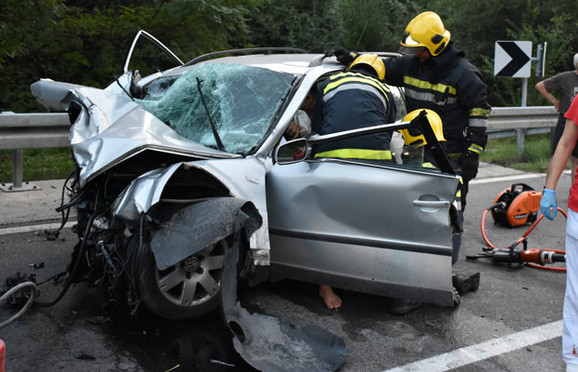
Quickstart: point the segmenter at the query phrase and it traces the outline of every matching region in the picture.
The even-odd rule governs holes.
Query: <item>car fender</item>
[[[112,207],[113,215],[117,216],[126,222],[129,226],[137,224],[140,219],[141,215],[146,214],[153,205],[157,204],[160,200],[161,195],[167,184],[175,172],[181,167],[183,163],[175,163],[168,167],[164,168],[155,169],[144,174],[135,179],[131,183],[119,196],[115,201]]]
[[[245,200],[249,200],[254,204],[262,218],[262,222],[261,227],[254,232],[250,237],[250,246],[253,252],[253,264],[257,266],[266,266],[270,265],[270,244],[265,176],[267,169],[272,166],[270,157],[263,159],[259,157],[248,157],[244,159],[230,159],[199,161],[184,163],[188,167],[194,167],[205,171],[212,175],[225,185],[230,191],[232,196],[238,198]],[[242,175],[233,175],[242,171]]]
[[[159,270],[164,270],[197,253],[206,247],[216,243],[243,229],[246,236],[251,236],[256,229],[261,225],[261,219],[259,214],[252,203],[240,199],[229,197],[222,197],[208,200],[185,207],[174,214],[170,220],[162,224],[159,229],[154,232],[150,244]]]

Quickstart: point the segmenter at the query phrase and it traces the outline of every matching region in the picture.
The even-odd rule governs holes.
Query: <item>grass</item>
[[[481,157],[481,161],[500,165],[528,172],[545,173],[550,159],[550,142],[548,133],[525,136],[525,150],[519,155],[515,137],[489,139],[485,152]],[[23,181],[33,181],[66,178],[73,168],[73,164],[69,148],[49,148],[47,149],[29,149],[23,151]],[[0,182],[12,183],[12,176],[13,150],[0,150]]]
[[[23,150],[23,182],[32,181],[56,179],[63,179],[67,177],[73,168],[73,162],[71,157],[70,148],[49,148],[45,149],[27,149]],[[0,182],[7,183],[12,183],[13,179],[13,150],[0,150]]]
[[[549,134],[535,134],[525,136],[525,144],[523,152],[519,153],[516,141],[516,137],[496,138],[489,139],[485,151],[481,157],[481,161],[500,165],[528,172],[545,173],[551,157],[550,146],[550,139]]]

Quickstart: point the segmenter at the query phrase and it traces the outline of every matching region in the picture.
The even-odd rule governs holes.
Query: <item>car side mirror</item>
[[[303,138],[299,138],[294,140],[289,141],[282,145],[278,147],[276,153],[275,158],[277,163],[282,165],[287,164],[291,164],[299,162],[307,158],[310,152],[310,148],[306,139]]]

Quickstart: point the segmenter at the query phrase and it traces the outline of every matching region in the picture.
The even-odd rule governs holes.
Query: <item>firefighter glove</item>
[[[548,219],[552,221],[557,215],[556,191],[544,188],[541,199],[540,204],[540,210],[543,215]]]
[[[342,47],[335,47],[326,52],[326,56],[335,56],[338,61],[339,62],[344,65],[347,66],[354,60],[357,55],[356,53],[352,52],[350,52],[346,49]]]
[[[462,156],[460,167],[462,172],[462,177],[466,183],[467,182],[476,177],[478,171],[479,163],[479,154],[475,152],[471,151],[466,151]]]

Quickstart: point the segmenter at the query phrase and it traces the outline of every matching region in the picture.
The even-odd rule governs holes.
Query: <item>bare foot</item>
[[[342,301],[340,297],[336,295],[331,287],[327,285],[319,285],[319,294],[328,309],[337,309],[341,307]]]

